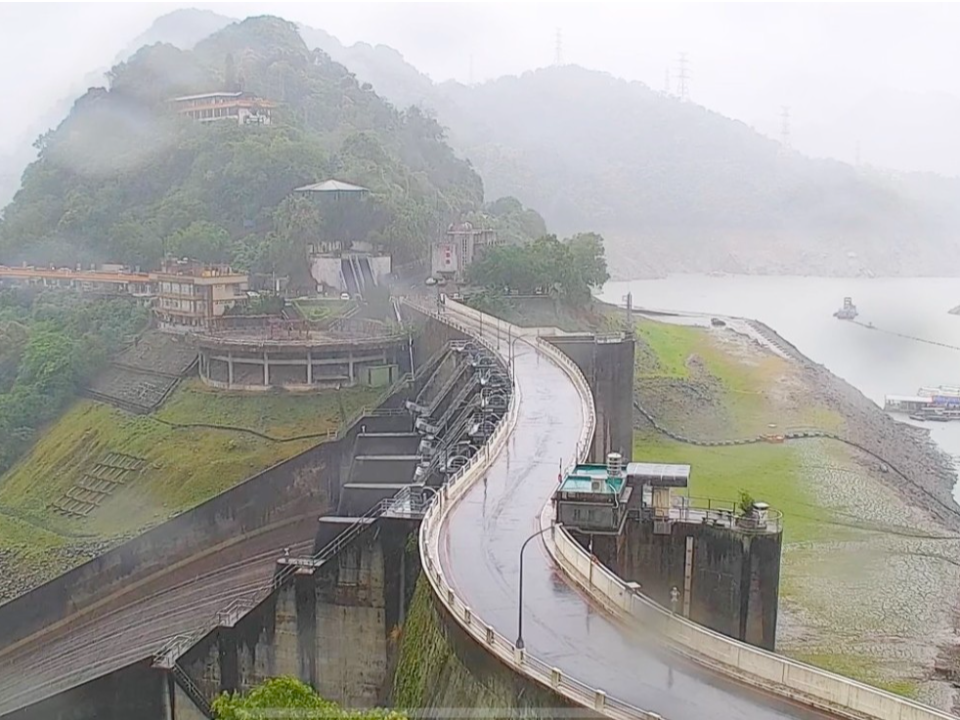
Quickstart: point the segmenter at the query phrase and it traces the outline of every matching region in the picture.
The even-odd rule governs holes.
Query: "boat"
[[[843,320],[854,320],[858,315],[856,307],[853,303],[851,297],[845,297],[843,303],[843,307],[834,313],[834,317]]]
[[[946,422],[952,420],[960,420],[960,387],[941,386],[939,387],[921,387],[914,396],[887,395],[884,399],[884,410],[888,412],[906,414],[912,419],[920,421]]]

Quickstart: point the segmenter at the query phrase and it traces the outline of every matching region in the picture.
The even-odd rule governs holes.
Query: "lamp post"
[[[519,572],[518,619],[518,633],[515,645],[516,649],[524,649],[524,643],[522,633],[523,609],[523,553],[530,541],[552,529],[552,524],[534,533],[525,540],[521,547],[519,565]]]

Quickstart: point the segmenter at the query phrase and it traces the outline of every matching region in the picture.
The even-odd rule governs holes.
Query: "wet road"
[[[561,463],[575,450],[584,420],[577,390],[563,371],[522,341],[515,343],[515,374],[521,395],[517,428],[483,480],[475,484],[452,511],[441,537],[441,560],[447,579],[476,614],[507,637],[516,637],[519,550],[524,540],[538,529],[536,519],[557,485]],[[560,578],[540,541],[531,542],[524,555],[524,639],[528,652],[567,674],[614,697],[663,716],[666,720],[820,718],[824,715],[744,687],[643,644],[639,638],[626,633]]]
[[[183,566],[166,573],[159,573],[138,587],[106,599],[103,605],[85,614],[74,615],[62,626],[40,632],[12,646],[0,650],[0,716],[4,715],[154,655],[171,637],[191,632],[201,626],[211,627],[217,612],[258,585],[271,582],[276,560],[286,546],[299,551],[312,548],[318,513],[312,512],[285,524],[238,542],[212,554],[197,556]]]

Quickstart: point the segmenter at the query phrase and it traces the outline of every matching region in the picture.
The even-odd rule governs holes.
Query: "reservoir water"
[[[960,385],[960,316],[950,315],[947,311],[960,304],[960,278],[880,279],[677,275],[665,279],[607,283],[599,297],[605,301],[622,305],[629,291],[635,307],[746,317],[765,322],[814,361],[822,364],[881,406],[886,394],[913,395],[921,386]],[[960,422],[942,423],[913,423],[929,428],[933,440],[957,462],[960,458]],[[858,321],[875,325],[873,330],[832,317],[848,295],[859,310]],[[958,347],[952,349],[900,337],[890,333],[898,333]],[[960,483],[954,489],[954,498],[960,503]]]

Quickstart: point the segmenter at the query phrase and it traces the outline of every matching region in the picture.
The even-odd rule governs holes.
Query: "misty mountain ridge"
[[[456,82],[435,83],[390,47],[358,43],[347,47],[326,31],[298,26],[307,47],[318,47],[399,108],[414,104],[429,110],[448,130],[450,144],[478,170],[491,197],[510,194],[543,213],[552,231],[564,234],[591,229],[606,235],[611,266],[619,277],[660,275],[671,272],[731,272],[839,275],[934,275],[960,261],[960,213],[953,208],[960,181],[928,174],[888,172],[829,160],[815,160],[788,150],[739,121],[604,73],[570,65],[546,68],[469,87]],[[183,10],[165,16],[143,37],[151,39],[167,35],[190,40],[209,28],[232,20],[206,11]],[[864,156],[869,159],[871,143],[864,143]]]
[[[384,248],[400,263],[423,257],[438,226],[483,212],[494,227],[522,241],[545,231],[541,218],[510,198],[485,205],[481,177],[445,143],[443,129],[415,106],[402,113],[320,50],[309,50],[292,24],[274,17],[257,17],[227,26],[185,51],[164,43],[145,46],[109,72],[109,88],[92,88],[75,102],[66,120],[40,140],[40,157],[25,170],[22,185],[0,222],[0,254],[6,262],[122,262],[131,266],[155,267],[167,251],[209,262],[226,262],[253,273],[303,276],[304,245],[327,232],[345,232]],[[168,105],[171,97],[238,87],[275,104],[272,123],[248,125],[227,121],[205,124],[175,114]],[[369,189],[362,211],[352,215],[292,194],[294,188],[333,177],[348,179]]]

